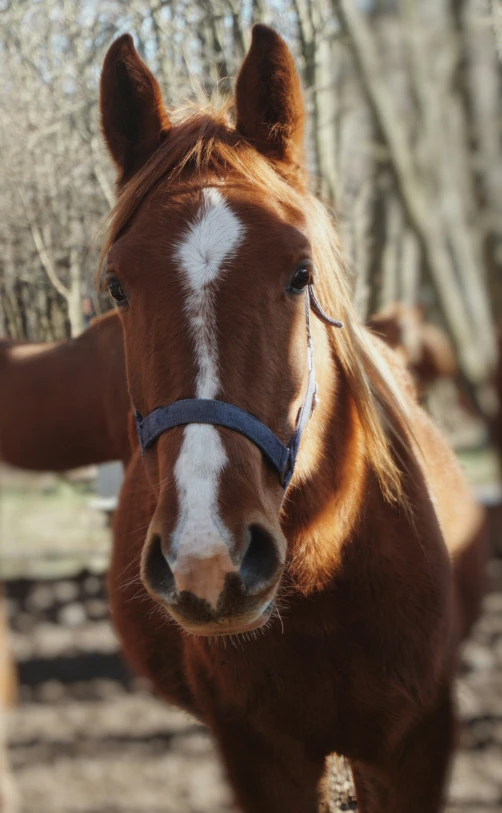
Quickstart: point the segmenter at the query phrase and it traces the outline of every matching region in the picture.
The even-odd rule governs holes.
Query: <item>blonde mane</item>
[[[318,276],[316,284],[323,306],[343,321],[346,329],[330,333],[333,352],[342,370],[361,423],[368,461],[377,478],[384,496],[389,501],[403,502],[403,473],[398,454],[392,443],[394,438],[407,447],[413,433],[399,389],[385,360],[375,347],[361,323],[353,304],[347,273],[334,223],[323,205],[299,183],[292,185],[285,166],[284,175],[234,130],[229,117],[228,107],[221,110],[188,107],[169,116],[175,125],[166,140],[145,165],[121,190],[116,204],[107,220],[108,229],[101,255],[100,268],[110,247],[127,227],[136,210],[154,187],[173,194],[198,184],[207,184],[208,177],[221,178],[231,176],[232,181],[248,186],[251,178],[253,187],[267,199],[272,195],[286,207],[306,217]]]

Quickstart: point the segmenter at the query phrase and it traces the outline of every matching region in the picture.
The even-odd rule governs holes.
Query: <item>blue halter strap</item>
[[[232,404],[223,401],[204,399],[185,399],[176,401],[166,406],[160,406],[144,418],[137,410],[135,414],[137,430],[142,452],[151,447],[159,436],[173,427],[191,424],[210,424],[224,427],[240,433],[256,445],[277,471],[284,487],[287,488],[292,477],[302,436],[316,405],[316,397],[317,387],[315,377],[313,346],[310,327],[310,309],[326,324],[337,327],[343,327],[342,323],[329,317],[320,306],[312,285],[306,287],[305,298],[307,337],[308,386],[295,430],[288,444],[284,444],[266,425],[253,415]]]

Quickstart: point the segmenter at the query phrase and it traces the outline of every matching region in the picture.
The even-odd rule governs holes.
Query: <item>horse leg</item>
[[[438,813],[442,808],[448,776],[448,770],[455,737],[455,722],[449,686],[444,690],[433,710],[417,721],[397,748],[383,760],[372,763],[351,761],[356,791],[358,810],[362,813]]]
[[[280,739],[273,740],[251,730],[244,724],[240,727],[226,724],[215,732],[227,774],[238,804],[243,813],[318,813],[329,808],[323,806],[325,798],[324,781],[325,761],[323,757],[309,758],[300,744]]]

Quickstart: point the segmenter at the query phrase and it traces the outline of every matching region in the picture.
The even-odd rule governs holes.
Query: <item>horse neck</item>
[[[0,399],[0,413],[1,459],[13,465],[40,470],[60,470],[118,459],[129,461],[128,416],[130,407],[125,370],[122,330],[118,315],[99,317],[89,329],[75,339],[48,344],[34,344],[26,342],[0,342],[0,390],[6,395]],[[17,425],[20,409],[23,415],[23,432],[13,432],[12,427]]]
[[[355,405],[338,364],[330,352],[330,358],[324,359],[318,379],[321,398],[309,430],[305,434],[302,444],[299,477],[293,480],[290,496],[285,504],[284,531],[289,541],[290,555],[288,571],[294,589],[307,594],[330,582],[339,564],[343,544],[353,534],[363,507],[369,472],[363,434]]]

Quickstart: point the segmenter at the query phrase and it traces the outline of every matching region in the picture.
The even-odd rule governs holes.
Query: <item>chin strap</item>
[[[253,442],[276,469],[286,490],[292,477],[302,436],[316,406],[317,385],[315,375],[313,344],[310,323],[310,310],[326,324],[338,328],[343,328],[343,323],[328,316],[322,308],[310,284],[305,290],[305,305],[307,336],[308,385],[295,430],[287,446],[262,422],[254,416],[232,404],[212,399],[183,399],[166,406],[158,407],[145,417],[135,411],[136,425],[142,453],[152,445],[160,435],[174,427],[193,423],[218,425],[238,432]]]

